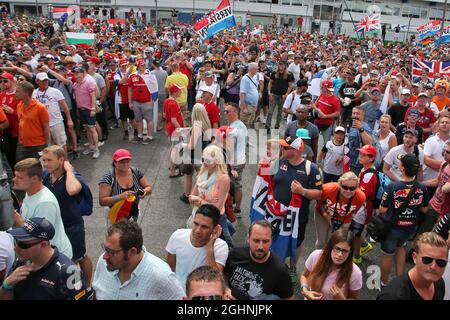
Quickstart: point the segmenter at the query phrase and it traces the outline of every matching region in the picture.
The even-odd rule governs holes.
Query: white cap
[[[290,51],[289,50],[288,55],[294,55],[296,54],[292,51]]]
[[[214,96],[216,92],[213,86],[202,86],[200,89],[200,91],[212,93],[211,94]]]
[[[368,68],[367,64],[363,64],[362,67],[362,68],[366,68],[367,69]]]
[[[419,97],[423,96],[428,97],[428,94],[425,92],[421,92],[418,94],[418,98]]]
[[[49,79],[47,73],[43,72],[39,73],[36,76],[36,80],[43,81],[43,80],[47,80]]]
[[[404,95],[407,94],[411,94],[410,90],[406,88],[403,88],[402,92],[400,93]]]
[[[345,133],[346,132],[345,128],[341,126],[337,126],[334,131],[335,132],[344,132]]]

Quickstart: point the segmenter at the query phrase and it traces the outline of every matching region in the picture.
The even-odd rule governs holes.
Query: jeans
[[[269,109],[268,114],[266,120],[266,127],[270,129],[271,128],[272,120],[272,116],[275,110],[275,108],[277,108],[276,119],[275,129],[279,128],[281,119],[283,104],[282,96],[274,94],[272,94],[272,98],[269,103]]]
[[[229,247],[232,247],[232,235],[230,231],[235,232],[234,228],[231,223],[229,223],[228,219],[225,213],[220,217],[219,224],[220,224],[222,228],[222,232],[221,237],[226,242]],[[230,225],[228,224],[231,224],[232,230],[230,230]]]

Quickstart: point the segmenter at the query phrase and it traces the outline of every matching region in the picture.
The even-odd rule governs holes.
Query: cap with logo
[[[199,90],[203,92],[207,92],[214,96],[215,94],[215,89],[211,86],[202,86]]]
[[[418,95],[418,97],[423,97],[421,96],[428,98],[428,94],[425,92],[420,92]]]
[[[326,80],[322,82],[322,87],[328,89],[330,91],[334,91],[334,89],[331,81],[330,80]]]
[[[411,93],[409,89],[405,88],[403,88],[401,94],[404,95],[410,95]]]
[[[280,145],[284,147],[289,147],[295,149],[299,151],[302,151],[304,147],[304,143],[302,139],[298,137],[293,137],[289,136],[284,139],[280,139],[279,142]]]
[[[50,240],[54,238],[55,232],[54,226],[52,225],[50,221],[45,218],[41,217],[35,217],[30,219],[25,220],[23,226],[6,231],[11,234],[16,241],[21,241],[44,240]]]
[[[357,149],[361,154],[372,156],[374,158],[376,157],[377,153],[377,148],[371,145],[365,145],[361,148]]]
[[[213,77],[214,76],[212,72],[208,71],[207,71],[205,72],[204,73],[204,77]]]
[[[418,131],[417,130],[412,128],[409,128],[405,130],[404,135],[409,134],[413,135],[413,136],[417,137],[418,133]]]
[[[169,88],[169,93],[171,93],[172,94],[182,90],[185,87],[180,86],[176,84],[172,84]]]
[[[338,132],[344,132],[344,133],[346,132],[345,128],[341,126],[337,126],[334,131],[335,133]]]
[[[48,73],[43,72],[39,72],[41,73],[36,74],[36,80],[42,81],[50,79],[49,78],[47,74]]]

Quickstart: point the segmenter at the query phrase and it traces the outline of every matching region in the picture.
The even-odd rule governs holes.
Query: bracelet
[[[304,197],[306,196],[306,191],[307,193],[306,189],[302,189],[301,195]]]
[[[119,201],[119,197],[116,195],[112,196],[112,197],[115,202]]]
[[[305,287],[309,292],[310,290],[310,288],[308,284],[303,284],[301,285],[301,289],[302,291]]]
[[[11,286],[7,284],[6,279],[4,279],[4,280],[1,287],[2,287],[3,290],[8,291],[13,291],[14,287],[15,286]]]

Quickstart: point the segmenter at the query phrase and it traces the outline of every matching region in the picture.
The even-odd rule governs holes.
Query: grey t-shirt
[[[149,73],[153,74],[156,78],[158,83],[158,93],[159,95],[166,94],[165,85],[166,79],[168,76],[167,72],[165,70],[161,69],[157,70],[153,70]]]
[[[311,140],[316,139],[318,139],[319,135],[319,131],[316,125],[312,124],[311,122],[307,121],[307,125],[304,129],[308,130],[309,134],[309,135],[311,139],[304,139],[305,144],[311,146]],[[287,125],[285,132],[285,137],[292,136],[292,137],[296,137],[296,132],[299,128],[297,124],[297,121],[293,121]]]
[[[93,75],[92,76],[94,79],[98,88],[97,97],[98,98],[100,98],[101,94],[101,90],[106,86],[106,84],[105,80],[100,74],[96,73]]]

